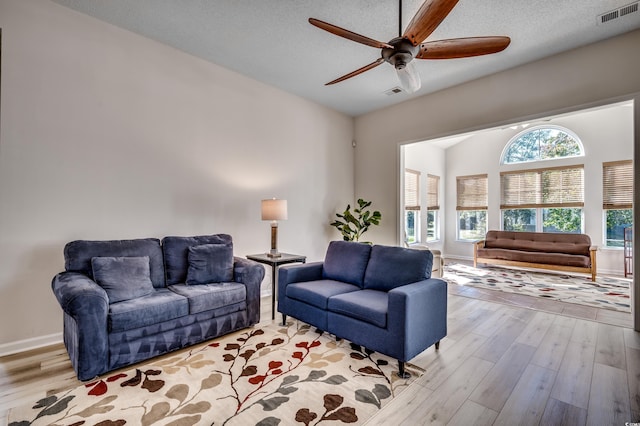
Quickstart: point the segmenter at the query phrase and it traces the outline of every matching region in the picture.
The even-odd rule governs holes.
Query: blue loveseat
[[[67,244],[64,249],[65,271],[55,276],[52,282],[52,289],[63,311],[64,342],[77,376],[81,380],[88,380],[106,372],[252,325],[260,320],[260,287],[264,274],[264,267],[256,262],[234,257],[231,235],[222,234],[205,236],[185,237],[166,237],[161,241],[155,238],[111,241],[74,241]]]
[[[433,260],[431,251],[340,241],[334,241],[329,244],[324,261],[299,265],[288,265],[280,268],[278,287],[278,311],[283,314],[283,324],[288,315],[357,344],[397,359],[399,363],[399,376],[406,377],[404,363],[434,344],[438,350],[440,341],[447,334],[447,283],[441,279],[430,278]]]

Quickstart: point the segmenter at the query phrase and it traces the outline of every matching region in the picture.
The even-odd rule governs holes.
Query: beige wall
[[[328,224],[334,213],[353,200],[353,119],[158,43],[44,0],[0,0],[0,27],[2,31],[2,65],[0,159],[0,353],[61,338],[62,313],[49,287],[53,275],[63,269],[63,244],[74,239],[114,239],[204,234],[223,232],[233,235],[237,256],[269,249],[269,224],[260,220],[260,199],[274,197],[289,199],[289,220],[280,224],[280,250],[308,255],[310,260],[322,259],[329,241],[339,236]]]

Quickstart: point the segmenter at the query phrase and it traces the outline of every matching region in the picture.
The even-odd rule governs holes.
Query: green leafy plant
[[[349,204],[342,214],[336,213],[338,219],[330,224],[341,232],[344,241],[359,241],[360,237],[368,230],[371,225],[379,225],[381,218],[381,213],[377,210],[372,212],[367,208],[373,203],[370,201],[366,201],[362,199],[357,199],[358,207],[351,212],[351,207]]]

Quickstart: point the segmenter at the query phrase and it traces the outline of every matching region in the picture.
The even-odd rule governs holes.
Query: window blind
[[[420,210],[419,199],[419,188],[420,172],[408,169],[405,169],[404,192],[405,210]]]
[[[460,176],[456,178],[457,184],[457,205],[456,210],[487,210],[488,202],[488,192],[487,187],[488,177],[487,173],[482,175]]]
[[[524,208],[584,207],[584,165],[575,166],[558,167],[539,169],[533,169],[501,173],[501,209]]]
[[[603,209],[629,209],[633,207],[633,164],[632,160],[622,160],[624,161],[606,162],[603,163]]]
[[[429,174],[427,176],[427,210],[439,210],[439,181],[441,177]]]

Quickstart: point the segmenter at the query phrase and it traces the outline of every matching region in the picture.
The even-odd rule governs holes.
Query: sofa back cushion
[[[332,241],[329,245],[325,257],[323,267],[323,278],[333,280],[340,281],[356,285],[362,288],[364,276],[371,251],[371,247],[369,244],[343,241]]]
[[[153,286],[150,277],[149,259],[146,255],[142,257],[94,257],[92,260],[92,270],[95,282],[103,288],[106,292],[110,303],[114,303],[141,297],[148,295],[156,291]]]
[[[185,237],[169,236],[162,239],[162,250],[164,253],[164,257],[166,272],[166,279],[167,285],[172,285],[186,282],[189,265],[188,256],[189,247],[211,244],[225,244],[233,249],[232,236],[225,234],[217,234],[212,235]]]
[[[233,281],[233,267],[234,263],[233,254],[233,248],[225,244],[206,244],[194,246],[188,248],[188,268],[186,280],[186,285],[194,285],[229,282]]]
[[[372,247],[370,259],[366,271],[364,279],[364,288],[383,291],[388,291],[394,288],[415,282],[430,278],[433,261],[433,254],[427,250],[416,250],[407,248],[376,245]]]
[[[589,250],[591,245],[591,241],[589,236],[585,234],[559,233],[529,232],[520,232],[491,230],[487,232],[485,240],[485,248],[497,248],[535,252],[560,253],[589,256]]]
[[[71,272],[79,272],[95,280],[92,269],[91,260],[95,257],[142,257],[147,256],[149,260],[150,278],[152,283],[155,288],[160,288],[165,287],[165,273],[163,263],[163,256],[159,239],[149,238],[145,239],[96,241],[81,240],[73,241],[67,244],[64,249],[65,266],[65,270]]]

